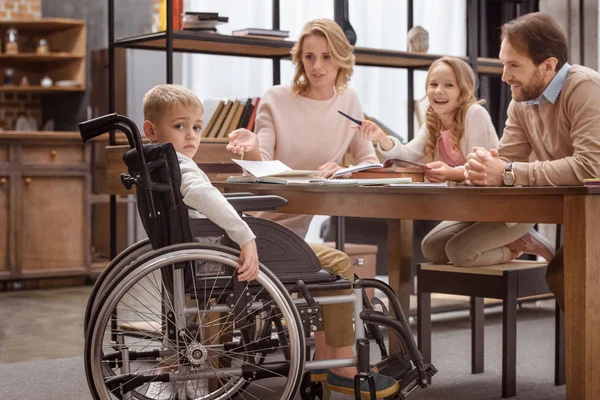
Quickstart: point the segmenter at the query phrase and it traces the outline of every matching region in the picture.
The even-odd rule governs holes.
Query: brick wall
[[[7,130],[15,129],[16,120],[19,116],[24,115],[28,117],[33,117],[37,120],[38,130],[41,126],[42,121],[41,102],[40,94],[24,93],[0,92],[0,128]],[[37,19],[41,18],[41,0],[0,0],[0,20],[19,19]],[[4,75],[3,70],[0,75]],[[4,35],[4,31],[0,34]]]

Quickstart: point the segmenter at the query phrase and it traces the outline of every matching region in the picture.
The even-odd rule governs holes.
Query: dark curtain
[[[524,14],[538,11],[539,0],[480,0],[479,5],[479,44],[478,49],[479,57],[498,58],[500,47],[500,28],[504,23]],[[486,99],[486,105],[499,136],[502,135],[507,115],[507,110],[511,97],[509,86],[503,82],[499,76],[480,75],[480,98]]]

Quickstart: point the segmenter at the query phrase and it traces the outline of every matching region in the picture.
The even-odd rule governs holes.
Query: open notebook
[[[319,171],[307,170],[293,170],[278,160],[268,161],[253,161],[232,159],[232,161],[241,166],[244,170],[246,174],[242,176],[231,176],[225,181],[229,183],[262,183],[285,184],[302,184],[325,185],[380,185],[408,183],[412,182],[411,178],[391,178],[369,179],[326,179],[317,177]]]

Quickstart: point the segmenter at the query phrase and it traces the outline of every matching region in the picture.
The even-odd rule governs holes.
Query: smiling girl
[[[475,96],[476,84],[474,73],[467,63],[457,58],[443,56],[432,63],[426,79],[426,88],[428,104],[426,111],[426,122],[413,140],[406,144],[402,144],[396,138],[386,135],[377,125],[370,121],[364,119],[361,126],[356,128],[365,139],[377,141],[379,150],[386,158],[398,158],[414,161],[428,162],[429,170],[425,171],[426,177],[433,182],[453,181],[460,182],[464,181],[463,167],[467,156],[474,146],[493,148],[498,145],[498,138],[488,113],[481,105],[484,101],[478,101]]]

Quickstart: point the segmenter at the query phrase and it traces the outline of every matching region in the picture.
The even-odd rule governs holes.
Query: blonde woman
[[[474,147],[497,148],[499,141],[489,115],[475,96],[476,81],[472,68],[465,62],[455,57],[442,57],[431,64],[426,80],[427,101],[426,122],[415,139],[404,145],[396,139],[388,136],[370,121],[363,121],[358,130],[361,136],[369,140],[377,141],[379,150],[386,158],[399,158],[415,161],[428,162],[429,170],[425,171],[425,176],[432,182],[457,181],[464,182],[464,166],[467,156]],[[533,229],[533,224],[495,223],[481,223],[446,221],[437,226],[422,240],[423,255],[432,262],[441,263],[450,262],[458,266],[480,266],[504,263],[516,258],[523,253],[539,255],[549,260],[553,254],[552,246]]]
[[[356,134],[349,120],[339,115],[338,109],[358,119],[363,119],[363,111],[355,91],[348,86],[355,61],[352,49],[340,27],[330,19],[318,19],[307,23],[292,50],[292,60],[296,70],[291,86],[276,86],[269,89],[261,98],[257,112],[255,134],[245,129],[239,129],[229,134],[230,142],[227,148],[235,154],[243,153],[246,160],[279,160],[294,169],[321,171],[321,176],[328,177],[341,168],[341,164],[344,154],[349,150],[356,164],[378,163],[372,142]],[[353,304],[323,305],[324,332],[315,332],[316,360],[354,357],[352,346],[354,341]],[[311,244],[322,266],[353,282],[353,275],[349,258],[343,253],[321,245]],[[333,390],[353,395],[353,378],[357,371],[355,367],[343,367],[313,375],[313,378],[327,379],[327,386]],[[258,216],[278,221],[304,237],[312,216],[269,213],[264,212]],[[377,398],[388,397],[398,390],[398,383],[392,378],[376,373]]]

